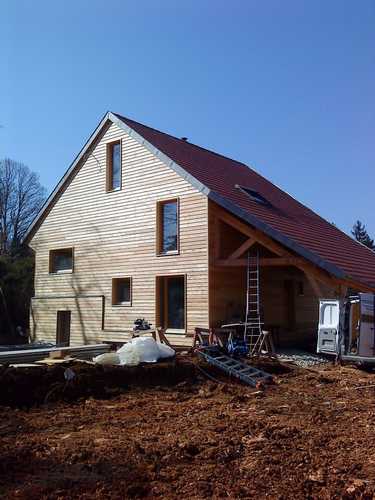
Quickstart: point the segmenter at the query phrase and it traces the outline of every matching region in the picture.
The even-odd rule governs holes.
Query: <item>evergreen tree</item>
[[[375,247],[374,240],[370,238],[369,234],[368,234],[364,224],[360,223],[362,222],[358,220],[357,221],[353,226],[353,228],[351,232],[355,239],[374,251]]]

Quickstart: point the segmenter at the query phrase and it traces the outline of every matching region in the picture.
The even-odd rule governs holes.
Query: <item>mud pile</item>
[[[154,364],[144,364],[136,367],[91,365],[86,363],[72,362],[51,366],[41,365],[27,368],[5,367],[0,367],[0,405],[15,407],[29,407],[58,400],[73,401],[86,397],[108,398],[132,386],[148,387],[161,385],[166,386],[175,385],[182,381],[193,381],[195,377],[195,366],[189,361],[178,358],[171,361],[166,361]],[[69,369],[70,373],[65,372]]]
[[[348,368],[326,367],[320,370],[296,369],[276,376],[274,385],[261,390],[232,383],[216,383],[200,380],[196,383],[183,382],[171,387],[133,388],[108,400],[95,399],[90,396],[73,403],[51,403],[25,410],[0,407],[0,498],[34,500],[38,499],[207,498],[299,498],[344,499],[372,498],[375,490],[375,434],[373,430],[375,415],[375,375]]]

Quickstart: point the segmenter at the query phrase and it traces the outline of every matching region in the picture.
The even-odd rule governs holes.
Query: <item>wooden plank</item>
[[[256,229],[252,228],[248,225],[242,222],[230,214],[218,207],[217,209],[217,215],[219,218],[239,231],[260,243],[271,251],[277,255],[282,256],[292,256],[289,252],[280,245],[267,236],[263,233]]]

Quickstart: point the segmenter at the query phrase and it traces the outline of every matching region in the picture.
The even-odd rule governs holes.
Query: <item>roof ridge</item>
[[[168,133],[155,128],[140,122],[124,116],[117,113],[112,113],[116,116],[122,120],[128,120],[132,122],[140,125],[156,132],[170,137],[183,143],[184,144],[188,144],[197,148],[225,159],[236,163],[239,165],[244,166],[253,170],[253,169],[244,163],[235,159],[199,145],[191,142],[187,140],[187,141]],[[262,174],[257,174],[260,175]]]

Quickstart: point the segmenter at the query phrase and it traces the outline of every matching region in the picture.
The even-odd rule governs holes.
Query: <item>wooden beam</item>
[[[252,246],[257,242],[252,238],[250,238],[247,240],[236,249],[228,258],[228,260],[234,260],[240,257]]]
[[[215,259],[219,259],[221,254],[220,241],[220,223],[219,219],[215,217],[214,220],[214,236],[213,234],[214,240],[214,257]]]
[[[268,266],[272,267],[277,266],[294,266],[298,263],[299,259],[294,257],[277,257],[273,258],[259,258],[259,266]],[[247,259],[233,259],[227,258],[229,259],[220,259],[216,260],[214,264],[221,267],[233,267],[237,266],[242,267],[248,265]]]
[[[337,294],[339,298],[345,298],[347,293],[348,287],[342,284],[339,284],[337,288]]]
[[[362,283],[349,279],[344,279],[342,280],[338,280],[338,283],[349,288],[360,291],[361,292],[375,293],[375,288],[374,286],[366,285]]]
[[[306,272],[305,273],[305,274],[315,294],[318,298],[323,298],[323,294],[319,284],[318,283],[314,277],[310,274]]]
[[[215,211],[216,216],[223,221],[249,237],[253,239],[280,257],[293,258],[293,254],[259,230],[251,227],[230,214],[220,207],[216,206]],[[363,292],[375,293],[375,288],[356,281],[351,279],[339,279],[331,275],[303,258],[297,257],[297,261],[292,264],[283,264],[286,265],[294,265],[305,273],[311,275],[317,281],[333,289],[338,285],[342,285]],[[238,264],[229,264],[233,266]],[[235,262],[239,263],[239,259]],[[244,265],[242,263],[238,265]]]
[[[280,256],[292,256],[287,250],[260,231],[252,228],[247,225],[231,215],[221,210],[219,210],[217,214],[218,218],[236,229],[240,232],[244,234],[258,242],[267,248],[274,253]]]

